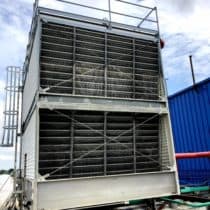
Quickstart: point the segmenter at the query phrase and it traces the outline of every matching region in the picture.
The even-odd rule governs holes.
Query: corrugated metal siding
[[[184,90],[176,94],[169,97],[169,104],[173,131],[175,147],[176,153],[189,152],[210,151],[210,78],[209,78],[197,84],[195,88],[191,87]],[[201,184],[210,183],[210,158],[200,158],[198,159],[187,159],[178,161],[178,167],[180,179],[181,184]]]

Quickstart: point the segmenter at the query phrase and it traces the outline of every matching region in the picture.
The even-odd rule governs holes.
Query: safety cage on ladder
[[[20,67],[10,66],[8,68],[7,66],[6,82],[5,93],[6,91],[5,98],[5,103],[4,118],[4,122],[2,140],[0,146],[10,147],[13,146],[14,142],[17,137],[19,130],[20,112],[19,112],[21,104],[22,81],[22,70]]]

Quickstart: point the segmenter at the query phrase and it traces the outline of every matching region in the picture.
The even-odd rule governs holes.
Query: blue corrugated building
[[[202,81],[193,86],[187,88],[170,96],[169,97],[169,103],[172,125],[173,134],[174,138],[175,148],[176,153],[195,152],[210,151],[210,78]],[[177,162],[179,172],[180,184],[185,185],[201,185],[210,184],[210,158],[199,158],[197,159],[182,159]]]

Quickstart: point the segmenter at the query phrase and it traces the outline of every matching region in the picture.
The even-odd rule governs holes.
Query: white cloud
[[[4,0],[3,0],[0,5],[0,31],[1,29],[0,38],[0,45],[2,50],[0,52],[0,56],[1,60],[0,64],[0,68],[2,72],[1,76],[5,75],[5,69],[7,65],[18,65],[22,66],[22,64],[24,60],[26,45],[27,43],[28,31],[30,24],[30,9],[24,9],[25,5],[21,4],[21,2],[14,3],[10,3],[10,6],[8,6],[8,2]]]
[[[210,55],[209,57],[210,49],[210,27],[208,27],[208,20],[210,20],[210,1],[200,0],[175,0],[167,0],[159,1],[155,0],[156,3],[159,9],[159,15],[161,34],[166,43],[166,47],[162,50],[163,57],[164,69],[165,73],[169,79],[168,83],[170,92],[174,92],[192,84],[189,60],[188,56],[192,53],[193,57],[194,69],[197,81],[204,79],[210,76]],[[176,82],[180,83],[178,86]]]

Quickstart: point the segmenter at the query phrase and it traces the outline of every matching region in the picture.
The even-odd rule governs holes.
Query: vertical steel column
[[[20,210],[24,210],[26,208],[23,208],[23,202],[25,193],[26,194],[25,190],[26,186],[25,188],[26,184],[26,177],[27,169],[26,171],[27,167],[27,155],[25,152],[23,159],[24,163],[23,161],[23,168],[24,166],[23,171],[23,179],[21,180],[22,184],[22,192],[20,196]]]
[[[111,15],[111,0],[108,0],[108,4],[109,18],[109,28],[111,28],[111,24],[112,20]]]
[[[16,173],[17,167],[17,152],[18,154],[17,149],[17,145],[18,141],[17,143],[18,139],[17,137],[15,140],[15,152],[14,157],[15,155],[14,160],[14,178],[13,191],[16,192],[17,177],[17,171]]]
[[[5,104],[5,109],[4,109],[6,113],[7,108],[8,94],[7,87],[9,76],[9,71],[7,71],[6,78],[6,89]],[[3,138],[2,144],[7,143],[3,141],[5,140],[3,139],[6,139],[7,134],[6,130],[7,132],[7,129],[3,129],[3,136],[2,140]],[[7,123],[8,118],[5,116],[7,116],[5,112],[4,117],[4,121],[6,125]]]
[[[161,50],[160,41],[160,30],[158,16],[157,8],[155,6],[154,10],[155,10],[156,21],[157,27],[158,33],[157,31],[158,47],[158,79],[159,91],[158,95],[161,99],[161,97],[166,95],[166,86],[164,84],[164,77],[162,69],[163,69],[162,66],[162,62],[161,53],[160,48]]]
[[[104,112],[104,175],[107,175],[107,137],[106,139],[107,133],[107,112]]]
[[[18,120],[17,124],[19,127],[17,129],[18,134],[20,131],[20,137],[19,135],[20,140],[20,144],[19,161],[20,177],[22,177],[22,168],[21,170],[22,166],[22,126],[20,122],[20,125],[19,124],[19,118],[20,116],[20,120],[21,122],[22,111],[23,107],[22,106],[23,96],[22,92],[23,94],[23,81],[24,75],[23,77],[24,72],[22,69],[21,72],[19,76],[19,82],[18,89],[19,93],[18,100],[18,117],[17,121]],[[20,109],[19,107],[20,105]]]
[[[26,171],[27,167],[27,155],[25,152],[23,159],[24,163],[23,164],[24,169],[23,167],[23,179],[21,181],[22,193],[18,196],[20,196],[20,201],[19,199],[20,205],[19,203],[20,207],[20,210],[21,210],[25,209],[23,207],[23,198],[25,194],[26,177],[27,169]]]
[[[25,152],[24,157],[24,169],[23,178],[26,179],[26,175],[27,163],[27,154]]]
[[[22,133],[20,133],[19,136],[19,172],[20,170],[19,175],[20,179],[22,176]]]
[[[190,64],[192,77],[193,81],[193,85],[195,86],[196,82],[195,81],[195,77],[193,64],[192,59],[192,55],[189,55]]]
[[[12,88],[11,86],[12,96],[12,110],[11,114],[12,116],[12,120],[11,124],[12,123],[11,130],[12,134],[11,132],[12,137],[11,135],[12,142],[14,137],[15,137],[15,117],[17,113],[15,112],[17,112],[16,107],[17,107],[16,104],[16,93],[17,77],[16,77],[18,73],[19,72],[17,72],[15,67],[12,67],[15,69],[12,69],[13,75],[14,73],[14,78]],[[18,92],[17,93],[18,95]]]
[[[8,115],[9,115],[8,118],[8,122],[7,137],[7,144],[11,143],[10,142],[10,125],[11,125],[10,121],[12,120],[11,117],[12,117],[11,113],[12,109],[11,110],[12,98],[12,90],[11,92],[12,84],[13,76],[12,71],[12,67],[8,67],[8,71],[10,72],[10,76],[9,79],[10,81],[6,88],[8,89],[9,93],[9,100]],[[7,112],[7,110],[4,111]]]
[[[12,126],[16,126],[16,128],[12,130],[12,139],[14,134],[15,142],[15,149],[14,166],[14,189],[15,191],[17,180],[17,166],[18,144],[18,132],[19,114],[19,105],[20,83],[21,71],[18,67],[18,71],[16,67],[15,70],[14,75],[15,73],[14,80],[15,78],[14,84],[13,91],[14,89],[13,100],[13,122]],[[15,115],[16,117],[16,123],[15,120]],[[17,97],[16,99],[16,95],[17,93]],[[15,114],[16,111],[16,116]]]
[[[36,11],[39,5],[39,0],[35,0],[33,7],[35,8],[33,8],[34,10],[35,11]]]
[[[134,168],[134,173],[136,173],[136,126],[135,117],[136,117],[134,112],[133,119],[133,154]]]
[[[160,169],[160,170],[164,169],[162,167],[162,123],[161,125],[162,121],[160,116],[159,118],[158,121],[158,149],[159,155],[158,153],[158,158]]]
[[[76,61],[75,63],[76,57],[76,29],[77,28],[73,27],[73,70],[72,75],[73,73],[72,78],[72,94],[75,95],[75,83],[76,75],[75,77],[76,71]]]
[[[39,38],[40,40],[39,47],[38,64],[39,62],[38,68],[39,66],[38,72],[38,76],[37,85],[38,91],[41,87],[41,59],[42,43],[42,39],[43,27],[43,23],[42,18],[39,22],[39,24],[37,24],[37,29],[39,29]],[[40,19],[39,17],[38,20]]]
[[[74,142],[74,111],[72,111],[71,116],[71,134],[70,149],[70,165],[69,163],[70,171],[70,176],[72,179],[73,169],[73,162],[72,164],[73,160],[73,148],[74,144],[73,146]]]
[[[133,67],[132,65],[133,73],[133,98],[135,98],[135,53],[136,55],[135,50],[135,39],[133,39]]]
[[[107,55],[107,32],[105,32],[105,49],[104,60],[105,64],[104,73],[104,96],[107,97],[107,72],[108,68]]]

